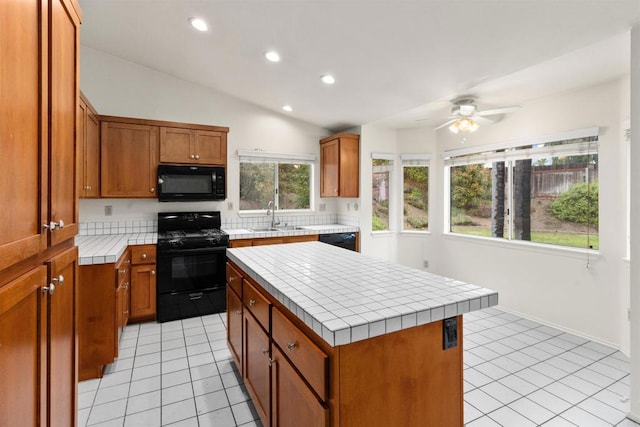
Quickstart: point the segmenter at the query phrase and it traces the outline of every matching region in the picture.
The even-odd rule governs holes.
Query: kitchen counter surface
[[[261,232],[250,231],[252,229],[244,228],[237,228],[235,229],[223,228],[229,235],[230,239],[236,239],[272,237],[318,234],[333,233],[359,232],[359,228],[356,226],[351,226],[339,224],[324,224],[322,225],[312,225],[296,226],[296,229]]]
[[[96,264],[115,263],[129,245],[155,244],[157,241],[157,233],[132,233],[130,234],[116,234],[94,235],[90,236],[86,235],[80,235],[75,237],[75,242],[78,247],[79,252],[78,265],[89,265]]]
[[[238,266],[329,344],[334,347],[459,315],[498,304],[498,295],[495,291],[424,271],[388,262],[318,242],[308,242],[279,245],[259,246],[229,249],[227,257]]]

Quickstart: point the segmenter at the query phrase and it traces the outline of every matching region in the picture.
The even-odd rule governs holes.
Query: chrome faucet
[[[271,216],[271,228],[274,228],[275,226],[280,224],[280,220],[276,221],[275,218],[275,214],[274,201],[272,200],[268,202],[268,206],[266,214]]]

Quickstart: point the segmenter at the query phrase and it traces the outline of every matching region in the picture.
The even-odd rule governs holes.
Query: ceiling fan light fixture
[[[467,117],[463,117],[460,119],[456,120],[449,126],[449,130],[453,133],[456,134],[461,131],[463,132],[472,133],[476,131],[479,127],[479,124],[471,118]]]
[[[265,53],[265,55],[266,59],[272,62],[279,62],[280,60],[280,56],[277,51],[272,50]]]

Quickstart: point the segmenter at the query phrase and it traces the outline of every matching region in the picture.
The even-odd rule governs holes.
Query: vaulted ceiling
[[[625,75],[629,69],[629,29],[640,22],[640,0],[435,0],[425,1],[377,0],[291,0],[287,1],[247,0],[224,1],[208,0],[80,0],[83,16],[81,44],[332,130],[340,130],[382,119],[391,126],[432,126],[437,120],[415,121],[427,117],[437,117],[448,112],[448,101],[462,94],[478,95],[478,106],[485,109],[517,104],[551,92],[570,89]],[[197,32],[188,23],[189,17],[200,17],[208,21],[209,31]],[[279,63],[270,63],[263,54],[270,49],[278,50],[282,58]],[[335,75],[336,83],[330,86],[319,81],[323,74]],[[286,114],[280,108],[287,103],[294,111]]]

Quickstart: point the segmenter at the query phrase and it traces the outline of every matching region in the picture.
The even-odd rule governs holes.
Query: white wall
[[[81,90],[100,114],[221,126],[229,127],[228,144],[228,199],[222,203],[160,203],[155,200],[118,199],[80,200],[80,220],[153,219],[157,211],[221,209],[224,219],[236,215],[239,202],[239,164],[236,149],[258,149],[287,153],[312,153],[318,157],[315,169],[316,190],[319,182],[319,140],[330,134],[326,129],[244,102],[221,93],[121,59],[85,46],[81,46],[80,61]],[[335,213],[335,200],[325,198],[326,213]],[[104,217],[104,205],[113,205],[113,217]],[[320,199],[316,191],[315,206],[319,207]],[[232,202],[233,208],[228,210],[228,202]]]
[[[627,353],[629,349],[629,327],[627,319],[628,295],[628,265],[624,262],[626,243],[626,167],[621,121],[629,116],[629,79],[625,78],[586,89],[527,102],[522,109],[508,116],[500,123],[481,127],[477,133],[467,137],[464,146],[485,145],[521,138],[555,133],[593,126],[600,126],[599,172],[600,198],[600,253],[592,258],[588,270],[585,252],[542,248],[518,243],[443,234],[444,219],[443,168],[440,154],[445,150],[461,148],[461,137],[451,134],[446,128],[438,132],[432,167],[430,194],[430,216],[431,234],[422,238],[422,256],[429,261],[431,271],[498,290],[501,307],[620,348]],[[407,258],[414,267],[422,268],[422,262],[417,258],[420,244],[402,236],[398,240],[397,256]],[[433,148],[428,133],[407,130],[399,132],[403,147],[426,145]],[[367,227],[361,218],[362,229]]]

